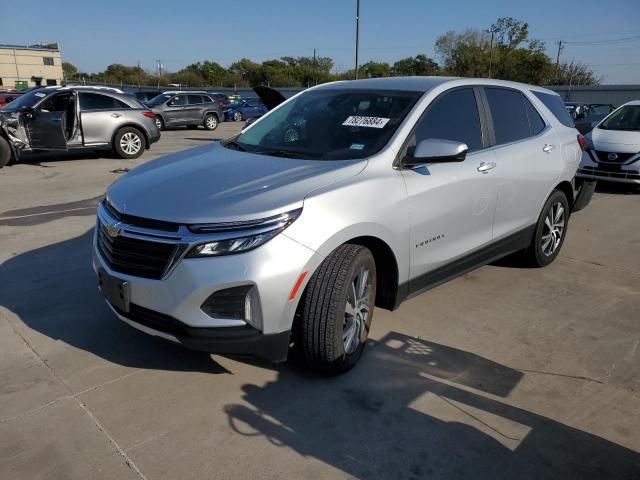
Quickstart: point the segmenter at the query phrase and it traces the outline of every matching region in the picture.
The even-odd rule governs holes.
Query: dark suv
[[[171,91],[173,92],[165,92],[155,97],[145,104],[156,114],[156,123],[159,129],[164,129],[165,127],[182,126],[186,126],[192,128],[197,128],[201,125],[207,130],[215,130],[223,116],[223,111],[219,104],[212,99],[206,92]]]

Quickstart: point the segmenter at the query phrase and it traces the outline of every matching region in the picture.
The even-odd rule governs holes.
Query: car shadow
[[[0,265],[0,306],[5,307],[16,315],[30,328],[53,339],[88,352],[114,363],[135,368],[216,373],[227,373],[208,353],[192,351],[140,332],[118,320],[107,306],[98,291],[96,278],[91,265],[91,248],[93,231],[91,230],[81,236],[33,250],[8,259]]]
[[[596,185],[595,191],[598,193],[613,194],[617,194],[636,195],[640,194],[640,185],[636,184],[625,183],[617,182],[608,182],[599,180]]]
[[[353,371],[339,377],[312,375],[286,365],[281,369],[276,380],[262,385],[244,384],[243,402],[224,406],[230,426],[238,435],[255,437],[261,435],[274,445],[292,450],[304,457],[311,457],[356,478],[405,479],[431,478],[472,479],[587,479],[633,479],[640,471],[640,454],[619,445],[537,414],[503,402],[524,375],[520,372],[465,351],[392,332],[371,346]]]

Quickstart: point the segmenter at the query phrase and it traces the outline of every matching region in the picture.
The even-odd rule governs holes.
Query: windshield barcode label
[[[389,122],[389,118],[374,117],[362,116],[350,116],[341,124],[344,126],[367,127],[372,128],[382,128]]]

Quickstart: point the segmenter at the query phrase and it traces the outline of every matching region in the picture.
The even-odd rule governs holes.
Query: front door
[[[464,142],[470,150],[463,162],[436,163],[403,171],[409,199],[411,224],[410,265],[410,292],[419,290],[433,281],[429,274],[440,267],[450,264],[487,245],[492,241],[492,226],[495,207],[497,182],[491,168],[496,165],[492,150],[483,150],[484,144],[476,89],[469,87],[450,90],[442,94],[431,103],[417,124],[407,150],[423,139],[435,138]]]
[[[67,144],[66,132],[68,122],[72,122],[75,115],[75,106],[72,100],[74,94],[71,92],[66,92],[52,95],[48,98],[33,111],[24,113],[25,118],[24,122],[30,144],[33,149],[67,149]]]
[[[186,121],[185,116],[186,115],[185,111],[187,104],[186,95],[174,95],[166,104],[163,110],[166,125],[184,125]]]

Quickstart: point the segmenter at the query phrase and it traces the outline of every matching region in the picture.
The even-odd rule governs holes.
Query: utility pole
[[[138,59],[137,64],[137,71],[138,87],[140,90],[140,62]]]
[[[314,48],[313,51],[313,80],[315,85],[317,85],[316,66],[316,48]]]
[[[162,61],[161,59],[157,59],[156,62],[157,62],[158,74],[158,78],[159,82],[161,81],[162,77],[162,70],[163,68]]]
[[[490,55],[489,74],[489,78],[492,78],[492,63],[493,55],[492,57],[493,52],[493,48],[494,34],[495,33],[493,29],[491,31],[490,50]]]
[[[559,66],[560,56],[561,52],[564,47],[562,39],[561,41],[560,39],[557,43],[558,46],[556,60],[555,70],[556,82],[558,79]]]
[[[355,53],[355,79],[358,79],[359,49],[359,28],[360,6],[360,0],[356,0],[356,30]]]

